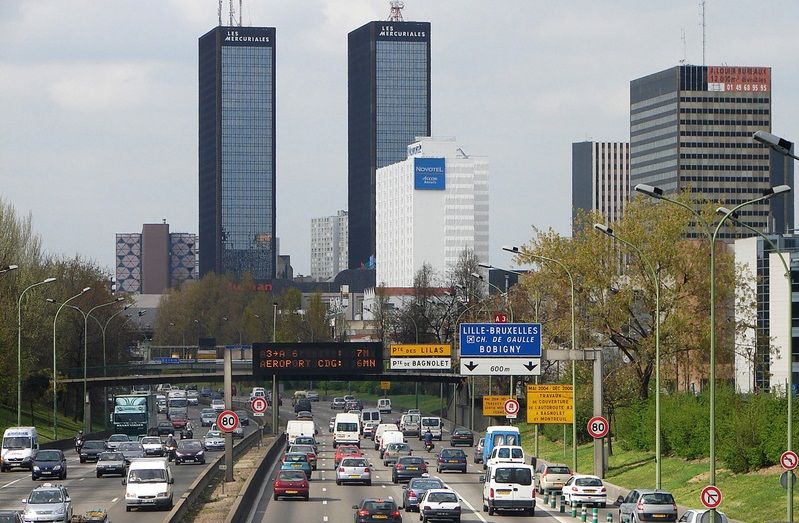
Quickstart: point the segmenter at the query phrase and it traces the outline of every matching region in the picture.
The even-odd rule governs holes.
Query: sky
[[[143,223],[169,222],[171,232],[198,232],[197,103],[198,38],[217,24],[217,0],[1,0],[0,9],[0,175],[0,196],[23,214],[29,213],[48,253],[93,259],[113,274],[116,232],[140,232]],[[500,246],[528,243],[534,226],[569,234],[571,210],[571,143],[581,141],[629,141],[629,81],[681,63],[703,64],[699,0],[570,0],[566,2],[535,0],[405,0],[404,20],[431,22],[432,124],[433,136],[454,136],[465,152],[490,158],[490,263],[506,267],[513,263]],[[367,22],[388,18],[388,0],[243,0],[243,25],[277,27],[277,230],[282,254],[289,254],[296,275],[310,273],[310,220],[347,208],[347,33]],[[773,133],[799,141],[798,3],[794,0],[706,0],[706,64],[772,66]]]

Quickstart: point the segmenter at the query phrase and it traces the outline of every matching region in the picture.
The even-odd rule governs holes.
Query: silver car
[[[364,483],[368,486],[371,486],[372,470],[370,464],[365,458],[343,458],[336,469],[336,484],[340,485],[344,483],[351,483],[355,482]]]
[[[99,454],[96,466],[96,477],[99,478],[105,475],[112,474],[125,475],[127,466],[123,453],[116,451],[110,451]]]
[[[202,426],[210,426],[216,422],[218,416],[218,412],[212,409],[208,408],[209,409],[203,409],[201,413],[201,422]]]
[[[149,436],[141,438],[141,443],[147,456],[164,456],[165,452],[163,443],[159,437],[155,436]]]
[[[390,466],[397,462],[400,457],[413,455],[412,450],[407,443],[390,443],[386,448],[383,455],[383,466]]]
[[[677,508],[676,503],[671,493],[663,491],[647,489],[634,489],[623,499],[620,495],[617,501],[619,505],[619,523],[638,523],[646,521],[677,522]]]
[[[55,485],[46,483],[41,486],[36,488],[31,491],[25,503],[25,508],[23,514],[23,521],[28,522],[44,521],[51,522],[61,522],[66,523],[70,521],[73,514],[73,510],[70,497],[66,488],[60,485]]]
[[[119,444],[116,450],[122,453],[126,462],[130,463],[132,459],[143,458],[146,456],[144,448],[142,444],[137,442],[124,442]]]

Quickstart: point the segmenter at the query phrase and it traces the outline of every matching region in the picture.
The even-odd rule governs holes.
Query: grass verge
[[[25,406],[21,413],[21,426],[36,426],[41,441],[45,442],[54,440],[52,409],[52,405],[35,404],[33,410],[33,416],[31,417],[30,406]],[[68,439],[74,437],[77,431],[83,430],[83,424],[81,420],[75,421],[70,417],[66,417],[59,414],[57,418],[58,435],[59,439]],[[17,413],[15,408],[0,407],[0,429],[4,430],[9,427],[18,426],[17,419]],[[105,426],[101,423],[93,423],[93,431],[103,431]],[[102,419],[103,414],[99,413],[95,418]]]

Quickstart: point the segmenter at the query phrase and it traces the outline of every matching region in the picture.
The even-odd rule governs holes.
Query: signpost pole
[[[224,352],[224,398],[226,410],[232,410],[232,357],[231,350],[226,348]],[[225,474],[225,482],[233,482],[233,433],[225,431],[225,463],[226,467]]]
[[[278,391],[277,376],[273,374],[272,379],[272,434],[276,437],[278,434],[279,412],[279,398]],[[272,337],[272,342],[276,343],[276,329],[277,307],[278,303],[273,301],[273,314]]]
[[[594,352],[593,371],[593,416],[602,416],[602,356],[601,351],[597,350]],[[606,469],[604,447],[604,438],[596,438],[594,441],[594,475],[600,478],[604,478],[604,474]]]

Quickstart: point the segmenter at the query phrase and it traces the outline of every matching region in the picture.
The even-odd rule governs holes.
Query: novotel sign
[[[417,190],[445,190],[446,186],[445,179],[445,158],[440,158],[414,157],[414,188]]]

